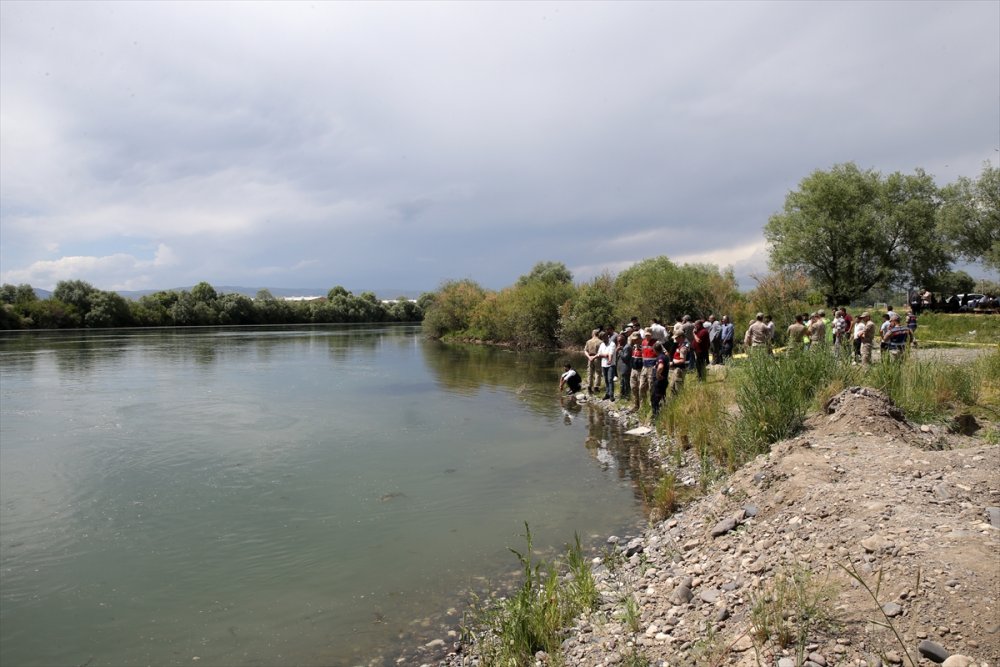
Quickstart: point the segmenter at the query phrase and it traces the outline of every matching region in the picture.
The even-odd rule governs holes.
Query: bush
[[[434,338],[465,331],[469,327],[473,311],[486,297],[486,291],[472,280],[449,281],[443,284],[425,313],[423,327],[426,334]]]

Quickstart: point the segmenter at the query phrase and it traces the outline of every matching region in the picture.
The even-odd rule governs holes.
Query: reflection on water
[[[596,540],[640,519],[633,477],[644,469],[643,448],[593,406],[559,400],[557,356],[424,342],[413,327],[330,326],[13,334],[0,341],[0,664],[180,665],[194,660],[213,665],[348,665],[383,654],[390,665],[403,646],[425,643],[459,620],[442,612],[463,602],[455,593],[513,569],[507,546],[518,546],[524,521],[529,521],[539,550],[559,548],[576,532]]]

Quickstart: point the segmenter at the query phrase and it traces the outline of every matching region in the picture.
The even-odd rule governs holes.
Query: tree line
[[[571,272],[560,262],[542,261],[512,286],[493,292],[468,279],[446,281],[435,294],[427,296],[423,329],[431,337],[459,337],[524,347],[576,346],[585,342],[594,327],[619,326],[635,315],[645,326],[654,316],[668,322],[684,314],[699,317],[729,315],[739,328],[752,320],[755,312],[765,312],[784,325],[794,320],[794,315],[826,306],[846,306],[886,299],[885,295],[918,287],[945,294],[978,291],[995,295],[1000,286],[990,280],[977,282],[965,272],[953,270],[956,259],[974,261],[1000,271],[1000,171],[987,162],[978,180],[963,178],[940,189],[921,168],[910,174],[893,173],[888,176],[848,163],[813,172],[787,195],[783,210],[770,217],[763,231],[769,244],[771,273],[756,277],[756,288],[741,294],[731,271],[704,264],[676,265],[666,256],[643,260],[615,276],[605,274],[583,284],[574,284]]]
[[[66,280],[58,283],[49,298],[39,299],[31,285],[3,285],[0,289],[0,329],[40,329],[283,324],[374,322],[420,322],[424,312],[419,304],[404,298],[384,303],[371,291],[355,295],[340,286],[332,288],[324,300],[288,301],[274,297],[268,290],[260,290],[253,299],[238,293],[219,293],[208,282],[201,282],[189,290],[158,291],[135,300],[128,300],[115,292],[100,290],[82,280]]]

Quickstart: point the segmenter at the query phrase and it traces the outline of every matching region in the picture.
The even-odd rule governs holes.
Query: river
[[[0,664],[13,666],[250,665],[380,665],[456,626],[466,596],[518,568],[507,546],[523,549],[524,521],[529,522],[538,551],[551,554],[580,534],[586,545],[639,524],[642,514],[634,483],[642,448],[590,406],[562,405],[556,390],[561,356],[427,342],[413,326],[321,326],[11,333],[0,334]]]

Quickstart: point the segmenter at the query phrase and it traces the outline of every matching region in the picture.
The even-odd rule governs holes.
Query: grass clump
[[[522,583],[509,597],[495,598],[484,601],[474,597],[462,631],[466,639],[475,645],[484,666],[517,667],[532,663],[538,650],[547,652],[554,664],[560,663],[560,647],[564,630],[579,613],[596,609],[599,597],[588,561],[583,555],[578,534],[567,552],[568,576],[561,578],[556,564],[538,560],[532,554],[532,539],[529,525],[525,523],[527,549],[523,552],[509,548],[518,559],[522,572]]]
[[[794,648],[800,665],[804,657],[805,648],[814,632],[832,628],[836,625],[833,602],[837,590],[830,582],[817,581],[811,572],[800,566],[793,566],[777,574],[769,586],[753,598],[749,614],[751,626],[751,636],[759,652],[777,653],[783,649]]]

